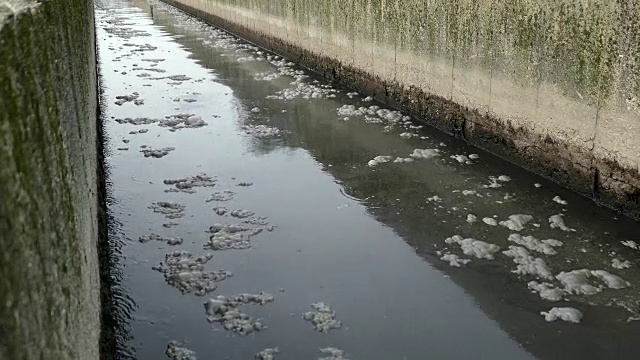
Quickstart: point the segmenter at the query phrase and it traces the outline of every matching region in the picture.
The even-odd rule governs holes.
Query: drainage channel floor
[[[122,244],[118,264],[130,309],[121,344],[131,358],[144,359],[555,359],[635,359],[640,350],[640,268],[640,225],[495,157],[413,122],[410,118],[360,95],[314,78],[285,59],[248,44],[158,1],[96,0],[96,15],[110,173],[111,213],[114,218],[111,241]]]

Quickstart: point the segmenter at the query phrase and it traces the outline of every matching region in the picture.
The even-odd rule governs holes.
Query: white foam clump
[[[233,274],[225,270],[209,271],[204,272],[204,266],[213,257],[212,253],[201,256],[195,256],[187,251],[176,251],[165,255],[165,259],[158,266],[154,266],[153,269],[163,273],[167,283],[175,287],[183,293],[192,293],[201,296],[213,291],[217,288],[217,283],[222,281],[231,276]]]
[[[564,297],[564,292],[562,289],[558,288],[554,285],[547,282],[542,282],[540,283],[536,281],[531,281],[527,284],[529,289],[533,291],[538,293],[542,299],[550,301],[559,301]]]
[[[396,159],[392,162],[397,163],[406,163],[413,162],[414,160],[413,158],[407,157],[409,158],[396,157]]]
[[[621,242],[623,245],[636,250],[640,250],[640,245],[634,241],[632,240],[627,240]]]
[[[224,329],[243,335],[247,335],[253,332],[262,330],[264,326],[260,321],[253,318],[237,309],[240,305],[247,304],[264,305],[274,301],[274,297],[270,294],[262,292],[258,294],[243,294],[227,297],[220,295],[215,298],[208,299],[204,304],[207,320],[212,323],[215,322],[221,323]]]
[[[429,159],[435,157],[440,156],[439,151],[438,149],[414,149],[412,153],[409,156],[415,159]]]
[[[148,208],[153,210],[156,213],[164,214],[166,218],[173,219],[179,218],[184,215],[185,205],[173,202],[160,201],[156,202],[153,202]]]
[[[215,224],[209,227],[207,232],[211,233],[209,241],[204,247],[214,250],[241,249],[246,249],[251,247],[250,242],[251,237],[263,231],[264,227],[251,226],[243,223],[244,224]]]
[[[145,158],[146,157],[160,158],[167,155],[171,152],[175,150],[175,147],[166,147],[158,149],[154,149],[150,147],[146,147],[140,150],[140,152],[142,152]]]
[[[242,219],[255,215],[254,211],[253,213],[252,211],[239,209],[240,210],[232,210],[230,213],[231,216],[234,217]]]
[[[449,253],[446,253],[439,258],[444,261],[449,263],[450,266],[457,267],[461,267],[472,261],[469,259],[463,259],[461,258],[457,255]]]
[[[207,123],[199,116],[192,114],[185,113],[183,114],[177,114],[165,116],[165,119],[163,119],[158,122],[158,126],[163,127],[169,128],[170,131],[174,132],[174,131],[186,128],[197,128],[207,126]]]
[[[382,163],[390,162],[389,161],[393,158],[390,156],[379,155],[381,156],[377,156],[373,159],[368,162],[368,166],[370,167],[374,167]]]
[[[567,272],[562,272],[556,276],[556,279],[560,281],[564,287],[564,291],[569,294],[586,295],[593,295],[601,291],[601,288],[591,285],[588,280],[589,277],[593,275],[591,273],[588,269],[581,269]]]
[[[576,230],[567,226],[566,225],[563,218],[564,214],[557,214],[549,217],[549,219],[550,227],[553,229],[557,228],[563,231],[571,232],[575,232]]]
[[[259,109],[261,108],[255,107],[251,109],[251,112],[255,113],[259,113],[261,110]]]
[[[318,86],[313,84],[309,84],[304,81],[309,76],[304,74],[304,71],[291,69],[289,65],[278,68],[279,75],[292,76],[296,79],[290,83],[290,87],[276,92],[276,94],[267,96],[267,99],[291,100],[299,97],[305,99],[335,98],[337,90],[328,85],[322,85]]]
[[[477,154],[471,154],[467,157],[469,157],[469,159],[474,160],[479,159],[480,156]]]
[[[160,241],[165,242],[169,245],[179,245],[183,243],[183,239],[180,237],[164,237],[160,235],[153,233],[149,235],[144,235],[139,237],[139,242],[144,243],[146,243],[152,241]]]
[[[328,347],[324,348],[321,348],[319,351],[325,355],[330,355],[323,357],[317,359],[319,360],[348,360],[350,359],[344,357],[344,351],[333,347]]]
[[[168,343],[166,352],[164,353],[172,360],[197,360],[196,353],[193,351],[185,347],[177,341],[173,340]]]
[[[278,347],[274,347],[276,348],[267,348],[262,350],[255,355],[255,360],[275,360],[277,354],[280,352]]]
[[[631,267],[631,263],[627,260],[625,260],[623,261],[616,258],[612,259],[612,267],[613,267],[617,269],[625,269]]]
[[[280,136],[281,132],[278,128],[272,127],[266,125],[260,124],[258,125],[246,124],[241,127],[243,131],[247,134],[255,136],[259,138],[275,137]]]
[[[475,195],[481,197],[481,196],[477,191],[473,190],[463,190],[462,193],[465,196],[471,195]]]
[[[509,234],[508,240],[517,244],[525,247],[530,250],[542,253],[549,255],[553,255],[558,254],[554,248],[564,245],[561,241],[553,239],[539,240],[532,236],[524,236],[517,234]]]
[[[508,250],[502,252],[507,256],[513,258],[513,260],[517,265],[516,269],[511,272],[521,275],[530,275],[538,278],[547,279],[553,279],[553,275],[549,267],[543,259],[534,257],[523,247],[510,245]]]
[[[313,324],[316,331],[325,333],[333,329],[337,329],[342,326],[341,322],[336,320],[336,316],[335,311],[332,310],[329,305],[323,302],[316,303],[312,303],[310,306],[315,310],[314,311],[310,311],[303,314],[303,320],[309,321]]]
[[[567,201],[566,201],[559,197],[561,196],[555,196],[552,200],[557,203],[564,205],[567,205],[568,204]]]
[[[270,72],[266,72],[262,73],[258,73],[254,75],[254,79],[258,81],[270,81],[274,80],[280,76],[278,73]]]
[[[449,157],[457,161],[462,164],[470,164],[474,163],[470,160],[470,158],[464,155],[452,155]]]
[[[591,274],[599,278],[606,284],[606,286],[612,289],[621,289],[630,286],[630,283],[626,281],[618,276],[610,273],[604,270],[591,270]]]
[[[534,218],[530,215],[519,214],[509,215],[508,220],[498,222],[500,225],[508,228],[513,231],[519,231],[523,230],[526,224]]]
[[[593,295],[602,291],[604,287],[602,285],[596,286],[592,285],[588,280],[592,276],[600,279],[608,288],[615,289],[620,289],[628,287],[630,283],[621,278],[604,270],[596,270],[580,269],[567,272],[562,272],[555,277],[563,284],[565,292],[570,294],[585,295]]]
[[[355,108],[357,107],[353,105],[343,105],[343,106],[337,109],[337,113],[342,116],[361,116],[365,114],[367,109],[363,107],[359,108]]]
[[[493,176],[489,176],[490,184],[486,185],[483,185],[484,188],[498,188],[502,187],[502,183],[501,185],[500,182],[507,182],[511,180],[511,178],[505,175],[501,175],[497,177]]]
[[[443,200],[442,198],[437,195],[434,195],[434,196],[427,198],[427,202],[442,202]]]
[[[125,118],[123,119],[119,118],[115,119],[115,121],[121,124],[125,124],[126,123],[134,125],[146,125],[150,124],[155,123],[159,120],[155,119],[146,117],[138,117],[136,118]]]
[[[570,307],[555,307],[546,312],[541,312],[541,315],[544,315],[546,321],[550,322],[554,321],[558,319],[562,320],[566,322],[575,323],[579,323],[583,317],[583,313],[574,308]]]
[[[139,93],[137,92],[133,92],[135,93],[124,95],[120,95],[116,96],[116,100],[117,99],[114,103],[119,106],[121,106],[125,103],[128,102],[132,102],[137,99],[138,99],[139,95]]]
[[[479,240],[474,239],[470,238],[465,239],[458,235],[455,235],[451,237],[444,240],[448,244],[457,243],[461,248],[464,254],[470,256],[474,256],[480,258],[491,260],[495,259],[494,258],[494,254],[500,250],[499,246]]]
[[[397,124],[403,121],[407,121],[411,118],[402,115],[399,111],[383,109],[376,105],[374,105],[367,107],[357,107],[354,105],[344,105],[337,109],[338,115],[345,117],[364,116],[365,122],[368,123],[384,123],[385,121],[390,124],[384,128],[387,132],[392,129],[394,124]],[[418,136],[417,134],[409,133],[401,133],[401,137],[411,137]]]
[[[473,214],[468,214],[467,217],[466,221],[471,224],[472,224],[477,221],[477,216]]]
[[[394,110],[384,109],[380,109],[375,112],[375,113],[380,119],[385,120],[389,122],[394,124],[403,121],[403,120],[407,121],[411,118],[403,116],[401,112]]]
[[[492,226],[497,226],[498,224],[498,222],[494,219],[489,217],[485,217],[481,220],[486,224]]]
[[[414,133],[408,132],[404,132],[398,135],[403,138],[410,138],[419,136],[419,135]]]
[[[176,179],[166,179],[162,182],[167,185],[173,185],[175,188],[166,189],[165,192],[176,192],[195,193],[194,187],[214,187],[217,180],[203,173],[197,175],[189,177]]]

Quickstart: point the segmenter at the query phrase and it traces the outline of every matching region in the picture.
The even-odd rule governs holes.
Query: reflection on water
[[[494,358],[516,359],[631,358],[637,350],[638,322],[626,322],[638,314],[639,252],[626,245],[638,240],[639,224],[594,206],[589,201],[487,154],[429,129],[423,129],[361,96],[335,91],[278,58],[232,38],[162,4],[102,0],[108,10],[97,11],[103,75],[111,141],[112,192],[115,202],[109,206],[115,218],[111,238],[126,243],[122,248],[122,281],[137,306],[125,309],[132,316],[130,344],[140,359],[161,359],[169,342],[175,339],[204,358],[250,358],[263,349],[279,347],[277,358],[319,358],[319,348],[332,346],[345,351],[345,356],[353,359]],[[208,252],[204,244],[215,254],[200,271],[227,270],[234,275],[216,283],[216,290],[204,297],[177,292],[153,267],[174,251],[188,251],[198,257]],[[209,324],[203,303],[210,298],[263,291],[274,296],[274,301],[259,307],[250,300],[233,303],[238,312],[234,325],[264,323],[267,328],[244,337],[215,321]],[[629,282],[631,286],[613,290],[593,272],[585,280],[597,290],[593,295],[570,294],[555,274],[583,269],[608,271]],[[180,113],[201,117],[208,125],[171,131],[152,122],[140,126],[112,121],[126,117],[160,119]],[[342,327],[322,334],[301,317],[317,302],[326,302]],[[215,187],[186,192],[168,192],[163,180],[191,177],[201,172],[216,178]],[[491,260],[463,253],[463,244],[444,242],[455,235],[476,239],[500,247]],[[585,314],[581,324],[547,323],[541,313],[554,307],[575,307]],[[184,216],[171,221],[147,208],[160,200],[184,205]],[[546,301],[526,285],[531,281],[546,282],[560,291],[562,302]],[[183,238],[185,243],[175,247],[137,240],[152,233]],[[163,158],[145,158],[138,147],[176,147]],[[115,96],[137,92],[145,104],[114,104]],[[449,253],[471,261],[459,269],[439,258]],[[393,162],[397,158],[408,159],[415,149],[431,149],[429,158],[416,158],[411,162]],[[529,255],[514,259],[501,253],[517,245]],[[251,248],[221,251],[220,241],[230,241]],[[557,240],[563,244],[540,253],[542,240]],[[347,103],[364,110],[339,115],[337,110]],[[272,231],[255,229],[260,220],[274,225]],[[390,161],[368,165],[376,156],[388,156]],[[546,278],[541,271],[541,260],[554,276]],[[215,223],[243,225],[236,231]],[[233,237],[233,231],[252,235],[246,238]],[[142,126],[149,132],[129,134]],[[562,218],[565,231],[555,225]],[[211,311],[215,320],[222,312]]]

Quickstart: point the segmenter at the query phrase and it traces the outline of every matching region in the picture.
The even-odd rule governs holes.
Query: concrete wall
[[[100,328],[100,286],[97,255],[98,219],[98,199],[97,108],[93,2],[88,0],[0,0],[0,359],[98,359]]]
[[[165,0],[169,3],[258,44],[276,51],[331,78],[364,92],[375,94],[378,99],[400,107],[439,128],[551,178],[601,202],[636,217],[640,216],[640,50],[640,0],[611,1],[606,0],[224,0]]]

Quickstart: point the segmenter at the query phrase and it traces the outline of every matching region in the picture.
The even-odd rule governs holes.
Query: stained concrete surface
[[[0,2],[0,249],[0,359],[95,359],[99,357],[100,315],[100,285],[97,254],[99,225],[99,178],[96,63],[95,53],[93,3],[83,0],[61,1],[13,1]]]

